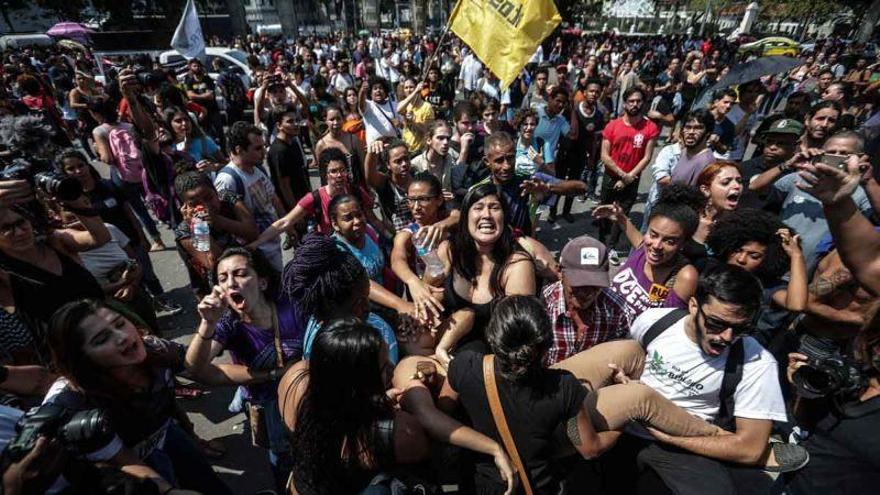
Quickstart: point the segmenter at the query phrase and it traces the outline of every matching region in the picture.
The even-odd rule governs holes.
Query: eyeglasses
[[[749,334],[753,332],[755,322],[753,318],[746,322],[734,324],[709,316],[707,316],[700,305],[697,310],[703,319],[705,328],[707,333],[715,335],[723,333],[728,329],[732,330],[735,339]]]
[[[18,229],[24,229],[28,223],[28,220],[24,218],[19,218],[19,219],[10,223],[6,224],[0,225],[0,233],[4,236],[11,236]]]
[[[408,203],[413,204],[424,204],[429,202],[437,198],[437,195],[428,195],[430,196],[407,197],[406,199]]]

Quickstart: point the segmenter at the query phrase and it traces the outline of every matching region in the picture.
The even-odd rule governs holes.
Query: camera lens
[[[59,431],[59,435],[67,445],[73,446],[82,451],[88,451],[102,446],[112,438],[113,434],[109,418],[102,410],[94,409],[76,412],[70,419]]]
[[[74,201],[82,195],[82,187],[80,182],[75,178],[51,172],[43,172],[34,175],[34,182],[36,186],[47,194],[64,201]]]
[[[798,369],[793,376],[794,383],[798,389],[798,395],[808,399],[813,399],[827,396],[839,387],[839,381],[835,375],[831,374],[826,371],[809,365],[805,365]]]

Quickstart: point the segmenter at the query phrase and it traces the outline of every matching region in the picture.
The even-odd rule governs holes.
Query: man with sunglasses
[[[762,286],[754,276],[738,267],[723,265],[701,274],[695,296],[689,302],[687,311],[662,308],[647,310],[632,323],[630,335],[641,343],[647,352],[645,368],[640,380],[680,407],[733,433],[708,437],[673,437],[652,429],[649,434],[642,426],[631,427],[607,461],[610,482],[634,484],[620,487],[619,493],[635,493],[639,477],[651,471],[669,488],[678,494],[734,494],[736,490],[728,464],[755,466],[775,466],[767,469],[786,471],[802,467],[809,459],[804,450],[788,444],[777,444],[767,449],[773,421],[786,421],[787,417],[778,376],[777,361],[750,335],[762,298]],[[632,467],[634,458],[639,467]]]

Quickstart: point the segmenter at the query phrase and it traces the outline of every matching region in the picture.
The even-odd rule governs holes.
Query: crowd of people
[[[224,453],[223,443],[201,439],[178,400],[193,390],[184,383],[237,387],[230,411],[245,413],[254,450],[269,458],[277,494],[550,493],[869,493],[880,481],[880,258],[878,156],[880,145],[880,62],[866,58],[863,46],[832,39],[819,41],[794,69],[725,87],[716,84],[733,68],[754,58],[721,37],[551,35],[508,88],[456,37],[314,36],[288,41],[251,35],[231,43],[247,53],[251,73],[194,58],[177,69],[137,56],[98,68],[88,52],[59,46],[3,52],[0,91],[0,369],[3,493],[232,493],[210,464]],[[161,234],[167,227],[189,277],[193,298],[174,303],[149,254],[167,249]],[[184,305],[197,308],[200,321],[183,343],[170,339],[165,322]],[[564,222],[578,233],[559,246],[551,238]]]

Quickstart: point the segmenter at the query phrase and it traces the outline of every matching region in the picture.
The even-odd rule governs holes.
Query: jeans
[[[602,343],[551,366],[573,373],[591,392],[587,399],[591,421],[597,431],[618,430],[631,421],[637,421],[649,425],[674,436],[709,436],[725,434],[722,429],[689,413],[661,395],[653,389],[640,383],[614,384],[613,371],[607,363],[615,363],[629,377],[640,377],[645,361],[645,352],[637,341],[631,340],[618,340]]]
[[[164,290],[156,274],[148,253],[147,246],[141,245],[131,247],[135,254],[137,262],[139,263],[143,270],[142,284],[146,289],[150,295],[156,297],[164,294]]]
[[[250,404],[261,404],[263,408],[269,442],[269,449],[268,454],[271,467],[276,484],[281,493],[283,492],[292,468],[292,456],[285,426],[278,407],[277,398],[273,398],[260,401],[251,400]]]
[[[155,222],[148,211],[143,199],[144,193],[142,184],[124,181],[118,173],[115,168],[111,168],[111,179],[114,184],[122,188],[128,197],[128,201],[132,208],[135,214],[146,229],[153,240],[161,239],[160,235]]]
[[[639,183],[639,179],[637,176],[630,184],[625,186],[620,190],[615,190],[613,186],[619,179],[615,176],[607,174],[603,176],[600,198],[600,204],[610,204],[617,202],[627,216],[629,214],[637,198]],[[609,250],[615,249],[623,232],[620,226],[615,222],[607,220],[600,220],[599,231],[599,240],[604,243]]]
[[[223,495],[232,494],[231,490],[221,481],[191,437],[176,423],[172,422],[166,433],[164,445],[161,449],[157,448],[145,459],[146,464],[153,468],[167,481],[175,487],[196,490],[202,493],[219,494]]]

